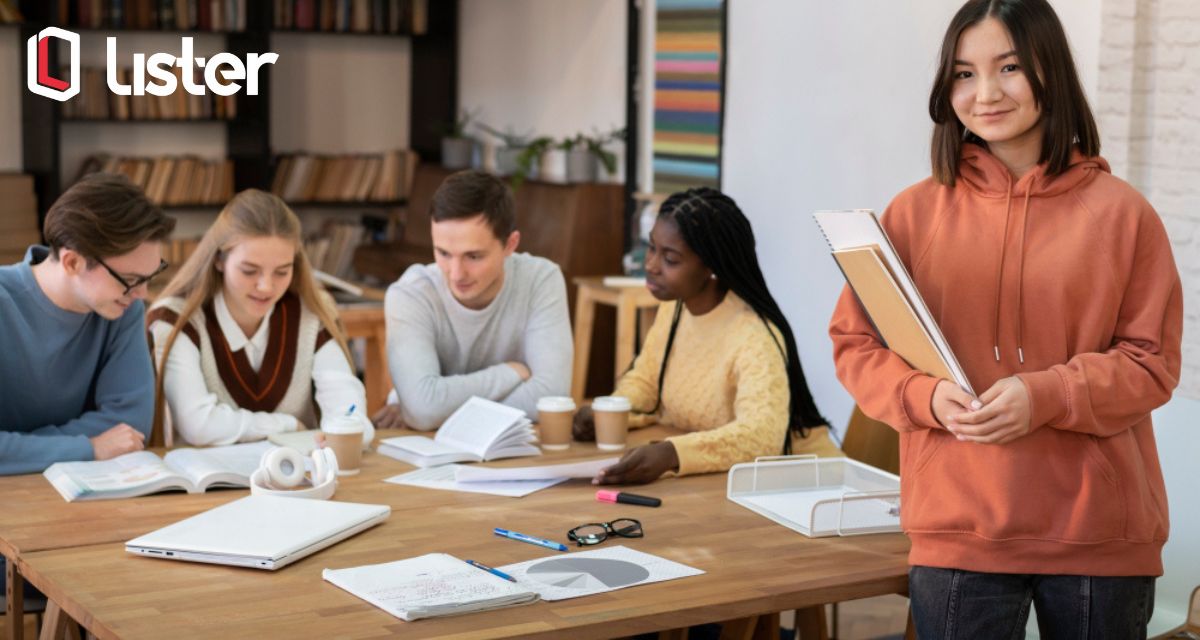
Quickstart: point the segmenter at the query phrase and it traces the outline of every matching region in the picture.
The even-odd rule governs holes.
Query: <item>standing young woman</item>
[[[636,427],[654,422],[693,432],[632,450],[593,481],[606,484],[649,483],[669,471],[687,474],[722,471],[737,463],[786,452],[836,456],[843,455],[827,434],[827,422],[819,413],[808,390],[790,326],[766,286],[755,251],[755,242],[750,223],[730,197],[706,187],[674,194],[664,202],[651,233],[646,260],[647,287],[663,303],[632,368],[621,378],[613,395],[630,399]],[[576,414],[575,437],[583,441],[594,438],[593,414],[587,408]]]
[[[146,316],[159,364],[154,431],[161,433],[168,406],[173,428],[188,445],[215,445],[260,440],[273,433],[317,427],[314,400],[324,416],[346,414],[352,407],[364,424],[364,444],[373,439],[373,428],[366,416],[364,387],[353,373],[345,337],[339,326],[333,301],[316,282],[302,246],[299,219],[278,197],[254,188],[237,194],[228,204]]]
[[[1167,504],[1149,412],[1168,401],[1179,376],[1182,305],[1180,283],[1165,230],[1155,211],[1132,187],[1111,175],[1060,22],[1046,0],[972,0],[959,9],[946,33],[930,101],[933,176],[896,196],[883,219],[886,230],[980,397],[973,398],[951,382],[921,374],[883,346],[849,289],[843,291],[830,325],[838,376],[867,414],[893,426],[902,434],[902,524],[912,541],[910,583],[914,619],[921,638],[1021,638],[1032,601],[1043,638],[1144,638],[1168,527]]]

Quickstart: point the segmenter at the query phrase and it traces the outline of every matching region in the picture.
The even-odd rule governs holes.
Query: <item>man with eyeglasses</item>
[[[174,220],[168,217],[123,175],[91,174],[70,188],[52,205],[45,218],[44,235],[48,246],[32,245],[21,263],[0,267],[0,475],[40,472],[56,461],[105,460],[143,448],[153,419],[154,374],[145,336],[143,303],[150,281],[166,268],[160,246],[174,228]]]

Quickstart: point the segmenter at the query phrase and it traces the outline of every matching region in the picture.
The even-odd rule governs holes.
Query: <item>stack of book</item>
[[[234,194],[232,159],[207,160],[192,156],[173,157],[169,156],[145,158],[98,155],[89,157],[84,163],[79,173],[80,177],[97,171],[124,174],[143,189],[152,201],[161,205],[178,206],[225,204]]]
[[[179,88],[170,96],[144,95],[140,96],[118,95],[110,91],[107,85],[106,69],[101,68],[86,68],[81,71],[81,91],[78,97],[63,104],[63,119],[139,120],[220,120],[237,118],[236,94],[223,97],[207,91],[204,95],[193,95]],[[131,85],[131,70],[127,68],[117,69],[117,80],[124,85]],[[182,68],[174,67],[170,70],[176,75],[176,87],[182,87]],[[203,86],[203,70],[198,68],[194,70],[194,81]],[[68,77],[70,71],[64,70],[61,77]]]
[[[382,154],[326,155],[299,154],[283,156],[278,162],[271,190],[286,201],[294,203],[375,202],[389,202],[401,200],[407,197],[418,160],[417,154],[410,150],[393,150]]]
[[[274,24],[277,29],[334,32],[404,34],[424,34],[428,27],[428,0],[274,0]]]
[[[361,224],[350,222],[338,222],[328,221],[320,233],[310,237],[305,242],[305,250],[310,262],[314,268],[340,278],[350,277],[354,252],[363,240],[365,229]]]
[[[14,173],[0,173],[0,265],[12,264],[21,261],[28,246],[40,243],[40,238],[36,197],[34,193],[32,176]]]
[[[245,31],[247,22],[247,6],[253,0],[59,0],[59,23],[88,28],[161,30]]]

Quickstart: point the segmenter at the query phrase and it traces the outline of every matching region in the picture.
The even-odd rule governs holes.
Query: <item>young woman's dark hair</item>
[[[995,18],[1004,25],[1011,37],[1022,70],[1030,85],[1044,124],[1044,135],[1039,163],[1048,162],[1047,175],[1058,175],[1068,167],[1073,146],[1077,145],[1082,154],[1089,157],[1098,155],[1100,151],[1099,133],[1076,70],[1065,33],[1057,16],[1047,0],[969,0],[953,17],[943,39],[940,56],[940,64],[929,99],[929,114],[935,124],[931,143],[932,173],[936,181],[949,187],[955,184],[962,143],[971,142],[985,146],[985,142],[966,130],[955,114],[951,102],[955,70],[955,56],[960,36],[966,29],[989,18]]]
[[[795,431],[803,437],[807,435],[807,428],[828,425],[828,421],[820,414],[809,391],[801,365],[795,340],[789,324],[768,289],[757,259],[755,238],[749,221],[731,198],[713,188],[701,187],[673,194],[661,206],[658,219],[672,221],[689,247],[722,284],[748,304],[764,322],[773,324],[783,336],[785,345],[779,345],[774,332],[770,332],[785,363],[790,391],[789,434],[783,444],[784,455],[791,452],[791,432]],[[667,365],[683,305],[681,300],[676,305],[658,379],[658,400],[652,414],[661,402],[662,391]]]

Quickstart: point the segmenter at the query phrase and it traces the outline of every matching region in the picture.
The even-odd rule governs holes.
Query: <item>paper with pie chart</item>
[[[602,593],[633,586],[704,574],[704,571],[660,557],[617,545],[600,549],[561,555],[498,567],[500,570],[514,577],[522,586],[537,591],[543,600],[552,601]]]

